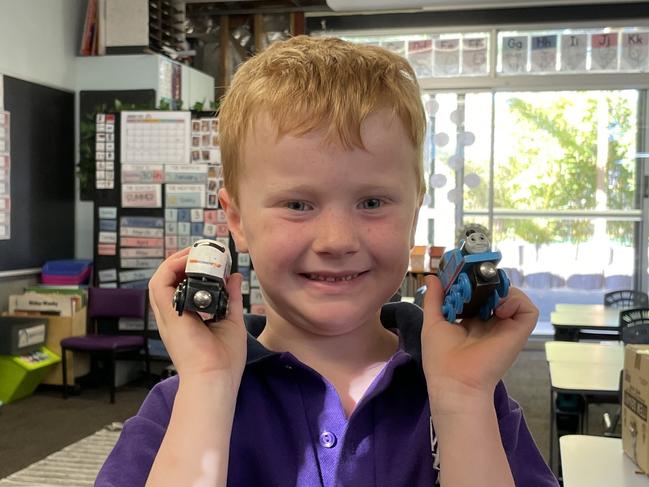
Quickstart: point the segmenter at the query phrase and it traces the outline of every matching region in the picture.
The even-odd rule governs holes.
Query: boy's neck
[[[289,352],[302,362],[320,373],[326,377],[331,370],[350,374],[361,373],[370,368],[385,364],[396,351],[398,347],[398,336],[384,328],[380,321],[380,311],[371,320],[354,328],[348,333],[332,336],[319,335],[291,324],[275,313],[270,309],[267,318],[266,327],[257,339],[268,349],[279,352]]]

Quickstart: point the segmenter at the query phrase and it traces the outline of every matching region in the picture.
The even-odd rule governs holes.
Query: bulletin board
[[[10,179],[11,189],[11,235],[9,240],[0,240],[0,271],[7,271],[41,267],[47,260],[73,258],[75,251],[75,210],[74,93],[60,90],[4,75],[4,109],[11,114],[11,143],[10,147],[11,167]]]

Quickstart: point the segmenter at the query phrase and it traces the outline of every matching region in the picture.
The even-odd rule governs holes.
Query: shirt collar
[[[421,366],[421,332],[423,320],[423,312],[421,308],[413,304],[405,302],[395,302],[383,304],[380,317],[382,323],[385,328],[398,330],[400,341],[400,348],[407,353]],[[281,354],[267,349],[256,339],[264,329],[266,321],[265,316],[249,314],[244,317],[246,327],[248,331],[247,348],[247,365]]]

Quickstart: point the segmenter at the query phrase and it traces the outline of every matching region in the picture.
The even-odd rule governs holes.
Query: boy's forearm
[[[455,411],[450,411],[446,408],[442,411],[436,409],[431,401],[431,415],[438,443],[438,453],[440,461],[440,485],[448,487],[472,487],[478,485],[487,485],[497,487],[515,487],[510,467],[503,447],[493,400],[489,401],[484,400],[482,404],[474,403],[469,407],[462,407]]]
[[[227,473],[231,433],[239,384],[232,384],[229,377],[212,377],[203,379],[180,380],[168,428],[156,457],[147,481],[147,487],[171,486],[225,486],[227,482]]]

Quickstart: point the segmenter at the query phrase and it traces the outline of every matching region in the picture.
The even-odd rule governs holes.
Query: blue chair
[[[590,290],[601,289],[604,283],[604,279],[602,274],[573,274],[567,278],[566,285],[569,288],[573,289],[586,290]]]
[[[527,274],[524,279],[524,283],[527,287],[535,289],[549,289],[553,287],[553,275],[549,272],[537,272],[535,273]]]
[[[628,275],[610,275],[605,277],[605,288],[611,290],[622,290],[631,289],[633,286],[633,281],[632,276]]]

